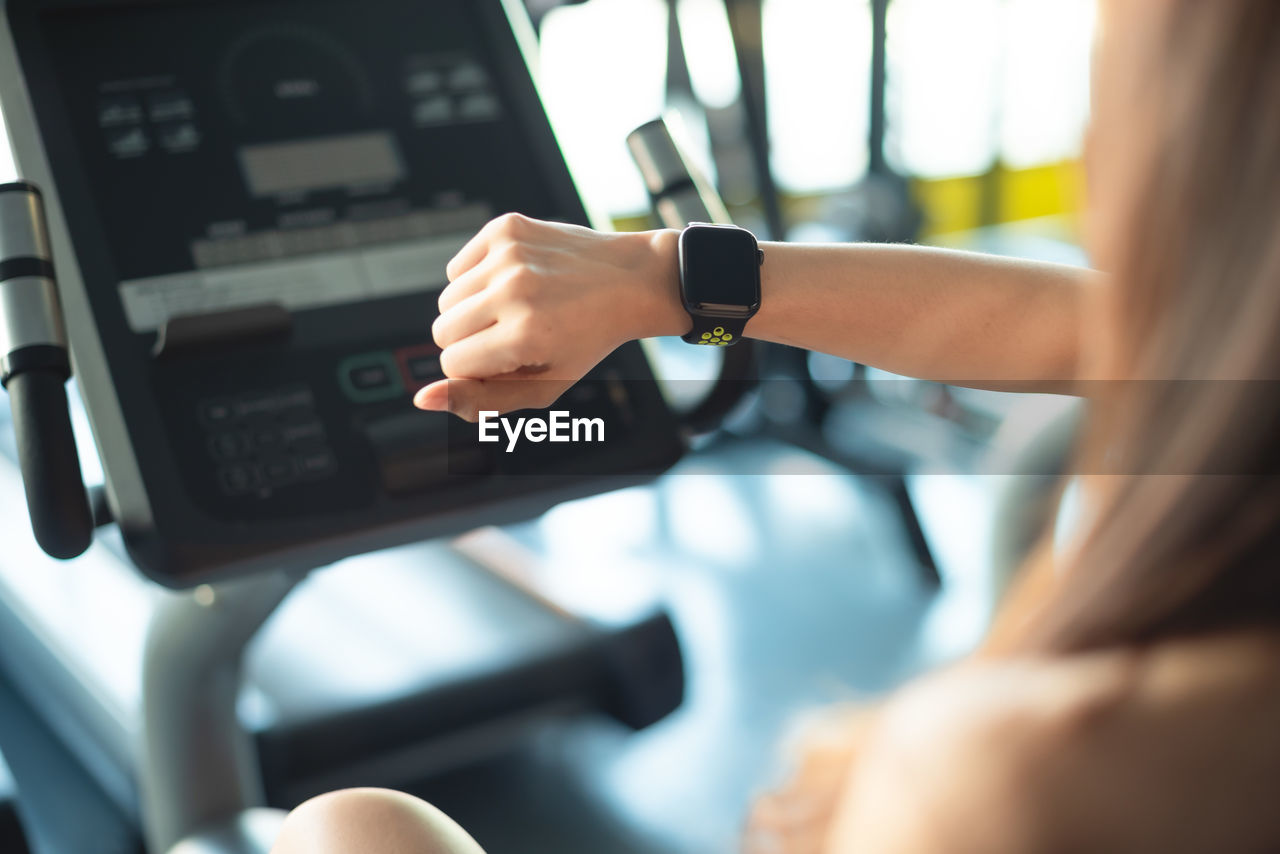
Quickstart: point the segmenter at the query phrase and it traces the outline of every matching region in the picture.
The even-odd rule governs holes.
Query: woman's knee
[[[460,826],[430,804],[406,794],[389,790],[365,788],[344,790],[321,795],[300,805],[287,818],[272,854],[375,854],[382,851],[409,854],[483,854],[482,849]]]

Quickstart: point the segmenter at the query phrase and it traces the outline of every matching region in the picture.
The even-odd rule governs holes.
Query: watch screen
[[[730,228],[691,228],[682,235],[685,270],[685,301],[693,308],[704,306],[756,307],[760,301],[760,289],[758,249],[754,236],[745,230]]]

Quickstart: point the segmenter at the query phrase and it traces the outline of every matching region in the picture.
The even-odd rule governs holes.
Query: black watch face
[[[684,297],[687,309],[708,311],[733,310],[754,311],[760,304],[760,265],[757,242],[750,232],[737,228],[693,227],[682,233],[682,259],[684,266]]]

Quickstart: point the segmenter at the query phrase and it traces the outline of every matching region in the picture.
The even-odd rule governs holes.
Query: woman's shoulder
[[[1043,838],[1053,835],[1045,805],[1053,801],[1052,791],[1063,786],[1065,768],[1050,769],[1054,760],[1074,751],[1083,734],[1114,713],[1123,700],[1134,664],[1127,655],[1066,662],[1034,660],[969,661],[919,680],[902,690],[887,703],[863,751],[832,839],[831,851],[891,850],[896,851],[1015,852],[1046,849]]]
[[[1280,719],[1280,638],[1257,633],[1165,643],[1142,650],[1108,651],[1070,656],[969,662],[915,683],[889,702],[859,766],[838,833],[861,841],[870,832],[887,833],[895,840],[866,840],[866,849],[983,851],[1126,850],[1161,847],[1168,851],[1219,848],[1225,834],[1272,833],[1269,821],[1254,818],[1263,807],[1255,792],[1271,797],[1280,785],[1280,743],[1271,735]],[[1171,831],[1194,814],[1196,832]],[[1169,839],[1149,838],[1167,831]],[[1163,815],[1168,825],[1151,822]]]

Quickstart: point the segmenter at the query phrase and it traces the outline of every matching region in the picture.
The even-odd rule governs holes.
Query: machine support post
[[[868,137],[869,165],[868,170],[871,175],[885,175],[890,171],[886,160],[885,144],[887,119],[886,95],[887,87],[887,22],[890,0],[871,0],[872,30],[871,80],[870,87]]]
[[[164,854],[195,833],[208,834],[211,839],[243,838],[252,832],[247,827],[267,825],[259,809],[265,802],[254,743],[238,719],[236,706],[241,684],[244,648],[300,579],[277,571],[217,586],[205,586],[180,593],[165,593],[148,626],[142,673],[142,719],[139,784],[144,833],[148,854]],[[253,850],[249,842],[235,842],[235,848],[182,846],[184,850]],[[250,812],[259,813],[255,821],[245,820]]]

